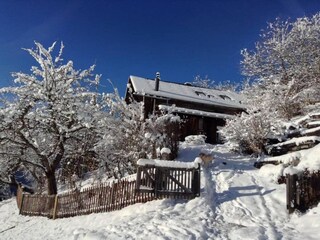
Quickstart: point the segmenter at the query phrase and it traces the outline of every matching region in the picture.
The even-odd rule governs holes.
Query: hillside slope
[[[127,207],[122,210],[109,213],[94,214],[72,218],[52,220],[41,217],[30,217],[20,216],[14,200],[0,201],[0,239],[73,239],[77,240],[84,239],[320,239],[320,234],[318,230],[320,207],[315,208],[303,215],[295,214],[289,216],[286,210],[285,185],[279,185],[273,182],[272,175],[275,169],[266,167],[259,170],[253,167],[253,159],[229,153],[224,146],[203,145],[199,146],[182,144],[179,160],[193,161],[201,150],[212,151],[215,156],[214,162],[207,167],[202,169],[201,181],[202,187],[200,197],[189,201],[177,200],[159,200]]]

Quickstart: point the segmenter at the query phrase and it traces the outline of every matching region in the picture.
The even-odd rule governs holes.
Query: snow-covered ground
[[[0,239],[26,240],[31,239],[141,239],[267,239],[320,239],[320,207],[313,208],[304,215],[296,213],[289,215],[286,210],[285,185],[277,185],[272,179],[272,175],[275,170],[270,166],[265,166],[260,170],[253,168],[253,159],[229,153],[225,147],[220,145],[215,146],[209,145],[192,145],[182,144],[179,159],[192,162],[198,155],[200,151],[213,152],[215,158],[214,162],[202,170],[201,181],[201,196],[190,201],[178,200],[159,200],[127,207],[119,211],[62,219],[52,220],[42,217],[28,217],[18,215],[18,210],[14,200],[0,201]]]

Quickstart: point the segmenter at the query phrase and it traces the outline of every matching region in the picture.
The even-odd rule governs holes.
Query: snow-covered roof
[[[228,119],[232,119],[236,116],[232,115],[219,113],[211,112],[204,111],[191,109],[179,107],[173,106],[159,105],[159,109],[162,110],[169,110],[169,108],[172,112],[177,113],[187,114],[200,116],[205,117],[215,118]]]
[[[134,76],[130,76],[131,81],[133,86],[133,94],[157,97],[162,97],[168,99],[173,99],[196,103],[227,107],[232,108],[245,109],[245,106],[240,103],[244,100],[242,96],[234,92],[211,89],[204,88],[181,84],[163,81],[164,80],[160,80],[159,89],[157,92],[155,89],[155,80],[138,77]]]

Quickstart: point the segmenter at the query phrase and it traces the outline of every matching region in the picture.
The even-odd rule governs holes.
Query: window
[[[213,96],[215,95],[207,95],[208,98],[212,98],[212,99],[217,97]]]
[[[220,95],[218,96],[225,100],[233,100],[228,96],[224,95]]]
[[[199,96],[206,96],[206,94],[202,92],[198,91],[195,91],[195,93]]]

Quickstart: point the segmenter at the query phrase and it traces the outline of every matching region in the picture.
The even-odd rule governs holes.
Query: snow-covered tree
[[[273,94],[279,101],[272,101],[268,104],[273,105],[274,112],[278,112],[283,117],[288,119],[300,113],[304,106],[310,103],[317,102],[320,100],[320,39],[320,12],[311,17],[298,18],[295,22],[283,21],[277,19],[274,23],[270,23],[266,31],[261,34],[261,41],[256,43],[254,51],[250,51],[246,49],[242,50],[243,60],[241,61],[242,69],[242,74],[248,78],[250,82],[260,88],[260,95],[264,96],[266,91],[273,90]]]
[[[92,90],[92,85],[96,85],[99,81],[100,76],[92,74],[94,66],[82,71],[74,69],[72,60],[63,64],[62,54],[63,48],[63,43],[56,57],[51,56],[55,48],[55,43],[47,49],[39,43],[35,42],[36,49],[25,49],[36,61],[40,66],[32,66],[30,74],[19,72],[13,74],[15,86],[1,88],[0,130],[1,178],[5,177],[17,167],[29,172],[35,177],[46,176],[48,194],[57,194],[56,170],[62,166],[63,162],[75,156],[82,156],[92,149],[96,139],[92,136],[97,121],[100,107],[97,103],[98,93]],[[91,146],[85,147],[89,135],[92,139]]]
[[[248,79],[243,91],[247,101],[247,114],[243,114],[235,119],[228,122],[225,128],[221,131],[225,137],[237,144],[240,150],[249,152],[260,153],[264,151],[264,146],[273,133],[278,131],[281,121],[291,118],[302,113],[309,105],[320,101],[320,15],[319,13],[309,18],[306,17],[298,19],[294,22],[276,20],[274,23],[270,23],[266,31],[261,34],[261,41],[256,43],[254,51],[250,51],[246,49],[242,50],[243,60],[241,61],[242,69],[242,74]]]
[[[96,149],[101,157],[101,164],[112,177],[120,178],[128,174],[133,174],[136,170],[136,161],[140,158],[157,158],[157,149],[165,147],[168,148],[175,154],[177,153],[178,139],[170,130],[173,122],[178,126],[180,123],[180,118],[169,113],[158,114],[149,116],[145,120],[144,111],[144,106],[143,102],[139,102],[133,101],[128,105],[123,98],[121,98],[116,88],[113,94],[105,94],[104,100],[109,109],[109,113],[112,117],[112,121],[101,122],[101,130],[105,133],[102,140]]]
[[[102,140],[96,148],[96,150],[101,157],[100,160],[101,167],[103,167],[109,175],[117,178],[121,178],[127,174],[131,174],[135,172],[135,161],[139,159],[139,155],[142,150],[141,145],[144,140],[143,135],[143,104],[135,102],[129,105],[120,96],[116,88],[114,93],[105,94],[103,98],[105,103],[109,110],[108,114],[110,115],[111,119],[110,121],[100,121],[100,128],[103,135]]]
[[[206,76],[204,78],[199,75],[197,75],[194,79],[192,83],[193,86],[196,86],[206,88],[213,88],[213,87],[215,83],[215,81],[208,78],[210,77]]]
[[[212,80],[207,76],[204,77],[204,78],[199,75],[197,75],[192,83],[193,86],[195,86],[212,89],[227,91],[235,91],[239,90],[239,84],[237,83],[232,82],[229,80],[228,80],[221,82],[217,82],[213,80]]]

